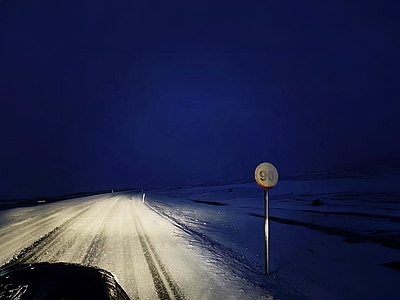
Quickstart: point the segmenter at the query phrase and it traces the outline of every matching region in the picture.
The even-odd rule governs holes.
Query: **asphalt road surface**
[[[0,215],[0,265],[21,264],[44,262],[66,262],[99,267],[113,273],[117,278],[119,283],[131,299],[217,299],[236,298],[234,290],[216,274],[215,266],[206,263],[200,251],[190,246],[177,227],[142,203],[141,194],[131,195],[114,193],[62,201],[55,203],[2,211]]]

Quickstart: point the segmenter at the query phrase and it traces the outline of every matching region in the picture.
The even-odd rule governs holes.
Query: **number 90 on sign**
[[[276,186],[276,185],[278,181],[278,173],[276,168],[270,163],[265,162],[258,165],[256,169],[255,170],[255,180],[259,186],[265,189],[270,189]]]

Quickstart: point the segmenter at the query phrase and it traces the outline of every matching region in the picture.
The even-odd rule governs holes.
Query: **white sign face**
[[[259,164],[255,170],[255,180],[259,186],[265,189],[270,189],[276,186],[276,185],[278,181],[278,173],[276,167],[269,163],[264,162],[266,163],[264,163]]]

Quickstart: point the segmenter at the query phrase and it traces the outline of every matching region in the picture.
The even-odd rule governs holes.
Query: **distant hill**
[[[324,179],[345,178],[364,177],[368,177],[383,174],[394,174],[400,173],[400,151],[387,152],[388,153],[357,160],[331,169],[326,171],[322,171],[298,174],[284,178],[284,179],[301,180]]]
[[[400,151],[394,151],[388,153],[374,156],[363,159],[358,160],[341,167],[344,168],[363,169],[367,170],[368,169],[373,170],[385,168],[383,169],[400,169]]]

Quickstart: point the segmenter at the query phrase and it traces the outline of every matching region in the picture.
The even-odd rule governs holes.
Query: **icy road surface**
[[[221,265],[206,259],[202,249],[189,243],[183,231],[142,203],[141,194],[134,195],[122,194],[105,194],[22,208],[16,208],[0,212],[0,266],[41,262],[68,262],[99,267],[111,272],[116,276],[120,284],[132,299],[269,299],[269,294],[265,289],[252,285],[232,273]]]

